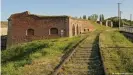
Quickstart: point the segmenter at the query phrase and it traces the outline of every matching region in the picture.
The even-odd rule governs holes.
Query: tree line
[[[104,22],[104,25],[106,21],[109,20],[113,22],[114,27],[118,27],[119,25],[118,26],[119,22],[119,21],[118,17],[112,17],[105,19],[103,14],[97,15],[98,14],[93,14],[89,16],[84,15],[81,17],[80,15],[79,19],[80,19],[90,20],[96,22],[99,20],[100,22]],[[133,27],[133,21],[126,19],[122,19],[120,20],[121,26],[124,25],[132,25]],[[77,18],[79,17],[74,17]]]
[[[96,22],[98,19],[99,17],[99,21],[104,21],[104,15],[102,14],[98,16],[97,14],[93,14],[89,16],[84,15],[81,17],[80,15],[79,19],[91,20],[92,21]],[[77,18],[79,17],[74,17]]]

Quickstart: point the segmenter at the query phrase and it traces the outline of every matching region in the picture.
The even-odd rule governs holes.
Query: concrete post
[[[100,25],[103,25],[103,22],[100,21]]]
[[[106,22],[106,27],[108,27],[108,19]]]

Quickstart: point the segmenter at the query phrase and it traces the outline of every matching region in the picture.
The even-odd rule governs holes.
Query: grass
[[[50,74],[60,61],[62,59],[61,57],[71,48],[82,39],[85,37],[83,37],[77,36],[79,37],[67,38],[53,39],[47,40],[43,40],[35,41],[27,43],[14,46],[6,50],[2,51],[1,55],[2,59],[2,65],[1,67],[2,75],[45,75],[43,74],[47,75]],[[102,26],[93,22],[92,23],[96,29],[97,32],[102,32],[100,35],[100,45],[102,54],[104,58],[104,63],[106,67],[107,71],[108,74],[117,73],[133,73],[133,59],[132,61],[133,55],[133,48],[117,48],[120,47],[133,47],[133,43],[132,43],[128,40],[121,34],[117,31],[114,31],[118,29],[113,29],[109,27]],[[115,47],[113,48],[107,48],[109,47]]]
[[[95,75],[100,73],[101,74],[100,72],[102,72],[102,68],[100,71],[99,68],[100,66],[97,65],[101,63],[100,62],[99,59],[89,60],[86,59],[91,58],[89,59],[94,58],[98,56],[99,56],[98,51],[98,46],[96,45],[98,42],[98,38],[99,40],[98,33],[100,32],[95,32],[95,31],[89,34],[91,37],[87,37],[87,39],[85,39],[81,44],[80,42],[80,46],[79,46],[74,50],[78,51],[74,53],[74,54],[68,62],[67,61],[65,65],[64,63],[62,70],[60,70],[61,75],[74,75],[72,74],[77,75],[81,75],[88,74]],[[86,57],[83,57],[83,53],[84,54],[86,55],[86,54],[90,56]],[[92,52],[86,53],[83,52],[88,52],[89,50],[92,50]],[[93,46],[92,47],[91,49],[89,48],[87,48],[87,46],[89,47]],[[84,49],[87,49],[85,50],[90,49],[87,51],[84,51]],[[79,71],[81,70],[87,70],[85,71]],[[74,70],[79,70],[77,71],[72,71]],[[78,60],[81,59],[83,60]],[[74,63],[77,62],[79,63]],[[80,54],[81,52],[82,54]]]
[[[112,29],[111,27],[107,27],[103,25],[101,25],[92,21],[90,21],[92,25],[93,23],[94,26],[96,31],[101,31],[99,32]]]
[[[79,36],[77,37],[69,38],[65,38],[55,39],[45,40],[35,41],[27,43],[14,46],[6,50],[2,51],[1,55],[2,57],[2,64],[1,68],[2,72],[2,75],[42,75],[46,74],[47,75],[53,71],[53,70],[59,62],[61,60],[61,56],[65,53],[77,43],[82,39],[85,37],[81,37]]]
[[[130,41],[117,31],[107,31],[103,32],[100,36],[100,42],[101,52],[103,56],[104,60],[104,65],[105,63],[106,70],[108,74],[119,73],[133,73],[133,58],[132,60],[133,56],[133,42],[132,44]],[[128,48],[128,47],[132,47],[132,48]],[[108,48],[111,47],[113,48]]]

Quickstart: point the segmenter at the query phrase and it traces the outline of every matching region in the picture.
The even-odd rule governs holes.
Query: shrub
[[[1,55],[2,59],[2,62],[15,60],[21,58],[19,57],[24,57],[22,56],[27,55],[31,53],[31,52],[35,52],[36,50],[41,49],[47,47],[49,47],[51,44],[49,42],[39,41],[33,41],[35,42],[25,43],[27,44],[22,44],[15,46],[12,47],[7,49],[7,50],[2,51]]]

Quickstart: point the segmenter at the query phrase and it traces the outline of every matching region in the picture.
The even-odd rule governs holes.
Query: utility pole
[[[120,23],[124,24],[123,23],[122,18],[122,11],[120,11]],[[123,25],[122,24],[122,26],[123,26]]]
[[[132,25],[132,14],[130,14],[130,25]]]
[[[120,4],[122,3],[118,3],[118,13],[119,25],[119,29],[120,27],[120,16],[121,18],[120,12],[121,14],[120,9]]]

